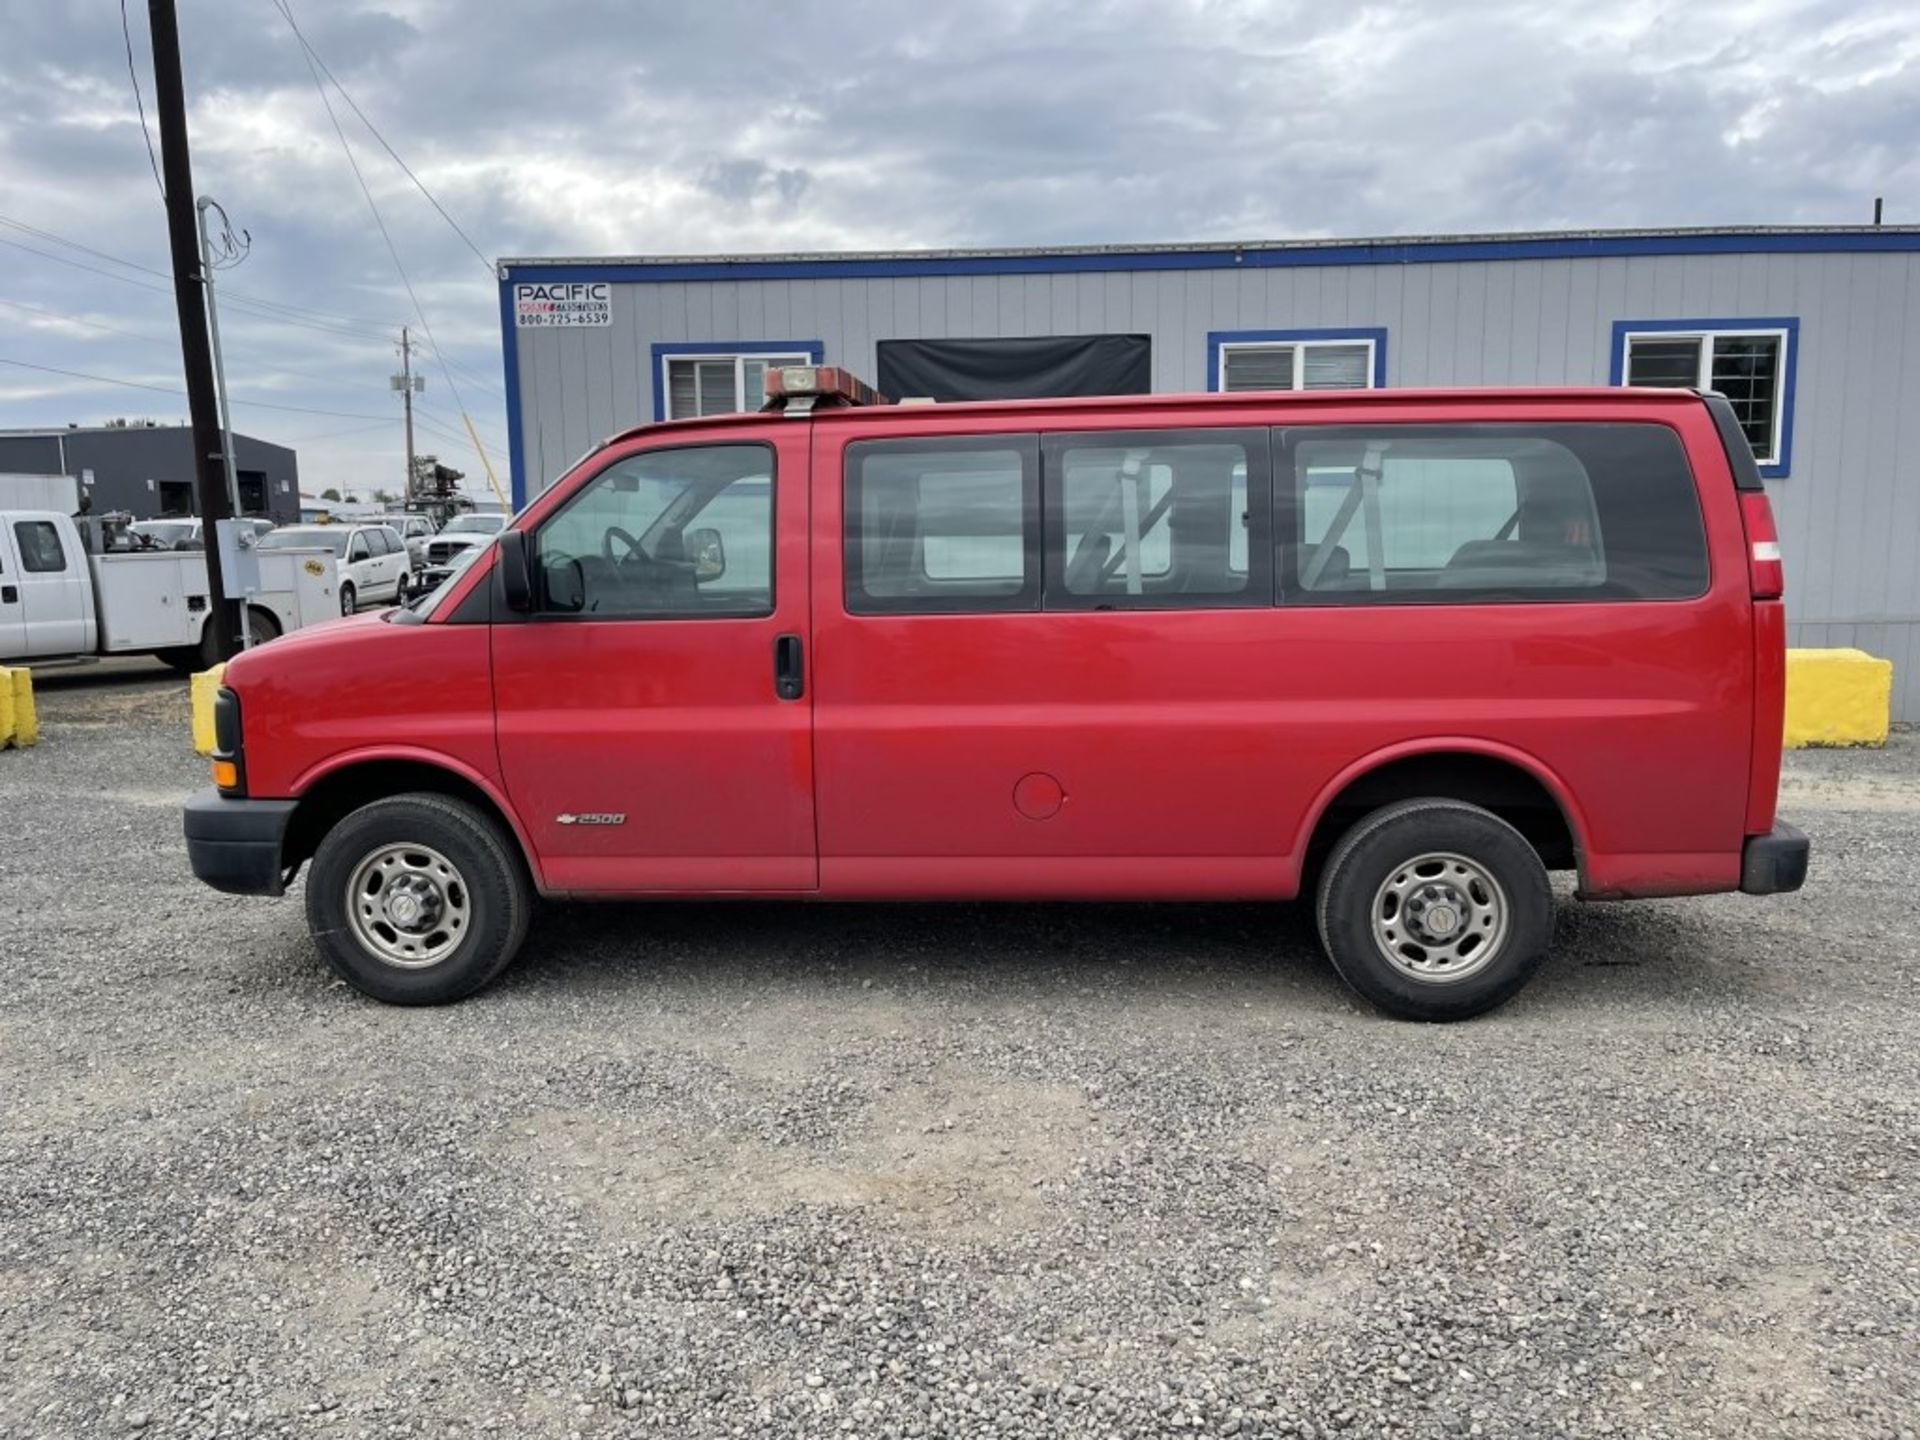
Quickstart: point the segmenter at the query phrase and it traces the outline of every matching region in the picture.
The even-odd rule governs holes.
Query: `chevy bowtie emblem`
[[[557,824],[570,826],[574,825],[591,826],[614,826],[623,825],[628,817],[623,813],[606,813],[563,813],[555,817]]]

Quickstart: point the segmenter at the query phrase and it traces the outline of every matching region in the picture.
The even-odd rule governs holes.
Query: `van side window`
[[[14,526],[23,571],[27,573],[55,573],[64,571],[68,566],[58,531],[51,521],[18,521]]]
[[[1271,602],[1267,441],[1262,431],[1143,431],[1047,436],[1043,443],[1043,482],[1047,520],[1046,606],[1050,609],[1166,608],[1265,605]]]
[[[1038,438],[1029,435],[858,442],[847,447],[845,482],[846,605],[851,614],[1026,611],[1039,609]]]
[[[1302,428],[1285,434],[1281,473],[1292,538],[1281,547],[1284,595],[1290,603],[1342,604],[1690,598],[1705,593],[1709,573],[1703,524],[1685,451],[1673,430],[1651,424],[1464,425]]]
[[[606,619],[741,617],[773,612],[773,547],[774,453],[764,444],[677,447],[628,455],[594,477],[541,525],[534,540],[537,606],[544,613]]]

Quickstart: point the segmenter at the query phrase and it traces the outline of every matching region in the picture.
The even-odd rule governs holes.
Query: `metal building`
[[[79,481],[95,512],[127,511],[139,519],[193,515],[196,468],[190,427],[131,423],[123,425],[0,431],[0,473],[70,475]],[[243,513],[290,524],[300,518],[297,461],[295,450],[238,433],[234,434],[235,468]]]
[[[784,357],[844,365],[885,388],[886,376],[996,374],[1003,393],[1053,393],[1132,374],[1155,393],[1218,389],[1603,384],[1709,385],[1733,396],[1768,480],[1789,568],[1790,643],[1858,646],[1895,661],[1895,717],[1920,716],[1920,227],[1560,233],[1122,248],[502,261],[499,276],[515,506],[538,493],[605,436],[637,422],[753,405],[762,366]],[[1099,362],[1101,349],[1131,357],[1131,369]]]

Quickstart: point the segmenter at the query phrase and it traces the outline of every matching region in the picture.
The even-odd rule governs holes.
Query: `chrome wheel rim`
[[[442,962],[458,947],[471,925],[471,892],[460,871],[442,853],[423,845],[404,843],[381,846],[364,857],[351,874],[346,891],[346,910],[354,937],[366,952],[383,963],[405,969],[422,969]]]
[[[1424,853],[1394,868],[1376,891],[1371,914],[1373,938],[1382,956],[1400,973],[1425,983],[1454,984],[1482,971],[1498,957],[1507,940],[1511,924],[1511,907],[1505,891],[1489,870],[1469,857],[1443,852]]]
[[[350,589],[343,589],[340,593],[340,608],[343,615],[350,616],[356,613],[355,599]]]

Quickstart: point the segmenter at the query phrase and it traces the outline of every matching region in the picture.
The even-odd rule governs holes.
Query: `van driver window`
[[[535,543],[537,593],[542,613],[599,618],[692,618],[766,615],[773,609],[772,566],[774,453],[768,446],[755,444],[674,448],[627,456],[593,478],[539,528]]]

